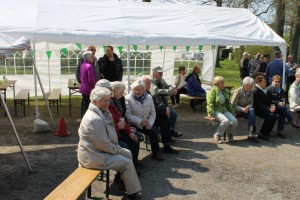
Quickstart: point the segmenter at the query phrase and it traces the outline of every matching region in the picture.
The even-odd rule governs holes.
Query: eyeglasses
[[[90,51],[96,51],[96,49],[90,49]]]

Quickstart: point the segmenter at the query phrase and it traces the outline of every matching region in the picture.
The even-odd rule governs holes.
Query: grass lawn
[[[225,85],[232,85],[235,87],[232,89],[238,89],[236,88],[240,87],[240,83],[239,68],[239,63],[233,62],[235,61],[223,60],[224,61],[220,61],[221,68],[215,68],[215,74],[216,76],[219,75],[225,78]]]

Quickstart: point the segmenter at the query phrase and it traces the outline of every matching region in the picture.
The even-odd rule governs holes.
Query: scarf
[[[139,97],[135,97],[137,96],[133,95],[135,99],[141,103],[142,104],[143,104],[145,99],[146,99],[147,95],[147,92],[146,91],[143,93],[144,94]]]
[[[263,91],[265,95],[266,93],[267,95],[267,88],[264,89],[262,88],[257,84],[255,84],[257,88]]]
[[[300,90],[300,84],[296,84],[296,88],[297,88],[299,92]]]

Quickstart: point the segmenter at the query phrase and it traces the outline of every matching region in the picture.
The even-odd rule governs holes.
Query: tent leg
[[[30,54],[33,62],[33,66],[36,73],[36,76],[38,79],[39,84],[42,91],[43,97],[48,109],[50,117],[52,121],[52,124],[55,131],[56,129],[54,123],[54,122],[51,110],[50,109],[48,99],[46,97],[42,83],[38,72],[37,69],[35,62],[35,61],[32,56],[32,52],[31,52],[32,50],[30,49]]]
[[[30,172],[32,172],[32,169],[30,164],[28,160],[24,150],[23,147],[23,146],[19,137],[16,129],[12,119],[9,111],[3,96],[1,92],[0,94],[2,96],[0,96],[2,103],[4,107],[9,120],[14,132],[16,138],[19,146],[22,152],[24,158],[28,167]]]
[[[130,45],[128,45],[127,50],[127,67],[128,81],[128,95],[130,92]]]

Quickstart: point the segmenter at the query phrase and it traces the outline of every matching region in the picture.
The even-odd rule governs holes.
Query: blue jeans
[[[242,112],[235,117],[240,118],[248,119],[248,127],[253,126],[257,125],[256,124],[256,118],[255,109],[251,107],[250,109],[249,107],[249,112],[247,113]]]
[[[277,105],[276,108],[276,112],[279,116],[278,121],[278,125],[277,130],[284,130],[285,119],[286,117],[288,121],[291,122],[293,121],[293,119],[290,114],[287,110],[286,107],[279,105]]]
[[[174,110],[170,108],[170,116],[169,121],[171,130],[175,130],[175,127],[177,118],[177,114]]]

